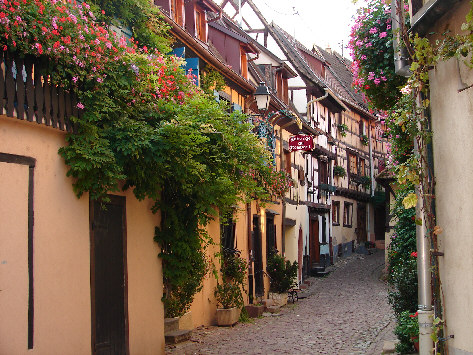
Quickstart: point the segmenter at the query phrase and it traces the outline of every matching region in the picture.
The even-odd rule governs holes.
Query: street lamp
[[[254,95],[256,100],[257,106],[260,111],[264,110],[267,111],[269,107],[270,97],[270,93],[267,86],[266,86],[264,82],[260,82],[259,86],[258,86]]]

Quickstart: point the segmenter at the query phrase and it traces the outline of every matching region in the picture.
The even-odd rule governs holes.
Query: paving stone
[[[281,354],[378,355],[382,354],[385,341],[393,340],[394,316],[387,300],[387,287],[380,277],[384,267],[384,252],[380,250],[370,255],[361,255],[354,254],[338,261],[336,265],[329,268],[331,273],[323,278],[311,278],[311,284],[304,292],[307,297],[280,309],[278,314],[269,313],[251,323],[238,324],[231,328],[205,327],[193,330],[192,341],[166,347],[166,354],[203,354],[208,355],[235,354]]]

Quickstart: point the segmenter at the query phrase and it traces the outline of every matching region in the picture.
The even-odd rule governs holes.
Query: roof
[[[332,85],[337,92],[342,98],[344,100],[349,104],[357,106],[368,113],[368,107],[360,93],[355,91],[352,84],[353,80],[353,75],[351,71],[351,61],[343,57],[336,52],[325,50],[318,46],[314,46],[314,50],[321,54],[325,60],[327,66],[326,66],[330,73],[339,85]]]

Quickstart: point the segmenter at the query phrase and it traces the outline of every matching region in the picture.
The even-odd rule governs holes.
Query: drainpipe
[[[425,214],[422,203],[423,190],[421,184],[416,186],[416,195],[419,196],[416,207],[416,218],[423,221],[422,225],[416,225],[417,249],[418,294],[418,310],[419,332],[419,355],[430,355],[433,347],[433,343],[431,338],[433,321],[431,281],[430,240],[425,228]],[[414,149],[416,154],[418,154],[418,145],[415,141]]]
[[[403,6],[399,6],[399,0],[392,0],[391,5],[391,12],[392,24],[394,57],[395,73],[401,76],[408,77],[412,74],[410,70],[409,58],[405,46],[402,45],[400,35],[399,33],[403,26],[401,26],[401,21],[403,21],[404,16],[400,16],[405,12]]]
[[[368,137],[369,155],[370,177],[371,182],[370,191],[370,196],[373,197],[374,195],[374,174],[373,153],[372,141],[371,136],[372,138],[371,131],[371,124],[368,120]],[[367,220],[368,226],[367,230],[368,236],[367,240],[370,240],[371,224],[371,220],[370,216],[371,210],[370,206],[373,204],[369,203],[368,202],[367,215],[368,213]]]

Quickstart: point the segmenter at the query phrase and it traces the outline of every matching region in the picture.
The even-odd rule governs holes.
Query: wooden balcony
[[[63,88],[55,86],[51,84],[51,77],[47,72],[47,59],[30,56],[21,57],[4,50],[0,55],[2,75],[0,75],[0,96],[2,99],[0,107],[0,114],[19,119],[34,122],[62,130],[72,132],[74,127],[70,119],[73,116],[78,117],[82,112],[76,107],[77,101],[74,95]]]

